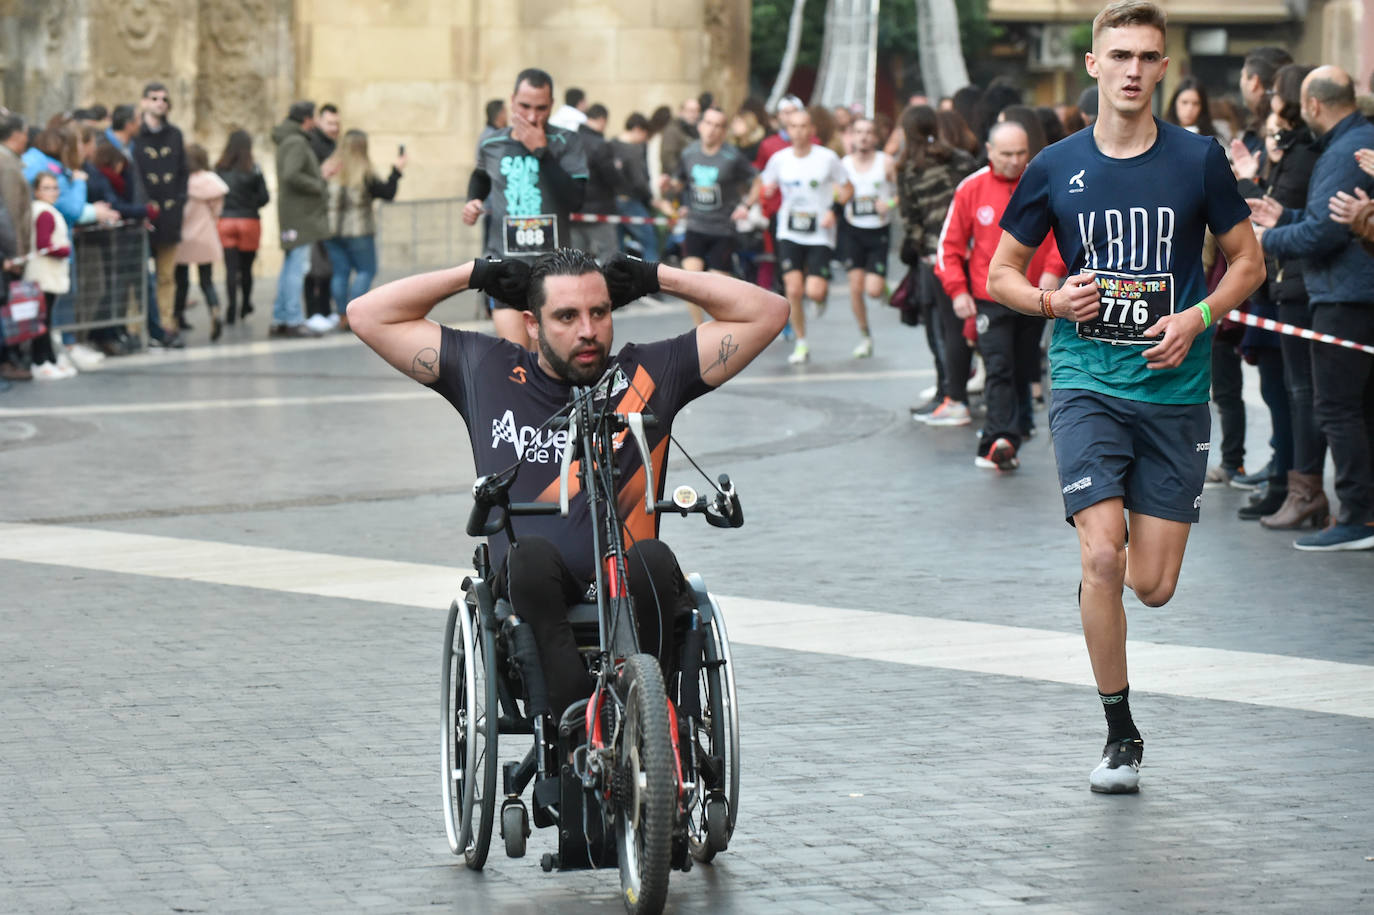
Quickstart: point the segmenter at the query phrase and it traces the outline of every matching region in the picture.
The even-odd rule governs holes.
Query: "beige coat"
[[[217,224],[228,189],[227,184],[211,170],[194,172],[188,177],[187,198],[183,214],[181,240],[176,249],[176,264],[209,264],[222,260],[223,254]]]
[[[43,292],[61,295],[70,292],[71,273],[71,255],[55,256],[34,253],[25,263],[23,279],[37,284]],[[35,226],[41,213],[50,213],[54,221],[54,227],[47,247],[51,249],[66,248],[70,251],[71,237],[67,222],[60,212],[53,206],[43,201],[34,199],[31,205],[32,222],[30,234],[31,239],[36,233]]]

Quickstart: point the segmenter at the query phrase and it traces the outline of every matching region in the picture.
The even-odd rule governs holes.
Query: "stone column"
[[[257,158],[270,160],[274,154],[269,132],[285,113],[295,91],[295,68],[292,41],[291,3],[280,0],[199,0],[195,59],[199,65],[195,80],[194,136],[209,149],[212,162],[216,160],[230,131],[243,128],[254,137]]]
[[[749,83],[751,28],[751,3],[747,0],[705,0],[704,19],[706,37],[705,54],[704,88],[712,93],[723,110],[730,116],[744,99]]]
[[[166,84],[173,104],[168,118],[190,138],[194,125],[196,106],[196,41],[198,10],[196,0],[90,0],[90,22],[86,30],[89,40],[89,58],[77,104],[98,102],[111,108],[120,103],[138,103],[144,84],[155,80]]]

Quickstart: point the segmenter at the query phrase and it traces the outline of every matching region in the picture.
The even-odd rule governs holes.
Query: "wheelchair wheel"
[[[666,902],[676,807],[675,769],[668,713],[668,703],[658,663],[651,655],[637,654],[627,659],[615,685],[621,704],[621,721],[615,749],[613,784],[617,845],[623,900],[631,915],[660,912]]]
[[[498,728],[496,687],[487,665],[494,664],[495,653],[493,635],[481,625],[479,618],[463,600],[452,603],[446,627],[443,657],[441,699],[441,767],[446,832],[452,853],[463,855],[467,866],[478,871],[484,866],[489,848],[495,810]]]
[[[724,616],[717,601],[713,596],[710,600],[712,611],[711,632],[706,644],[707,658],[713,669],[720,672],[720,722],[722,729],[720,746],[725,765],[725,774],[722,787],[727,804],[726,829],[727,840],[733,835],[739,806],[740,766],[740,735],[739,712],[733,659]],[[714,706],[704,704],[703,708],[712,708],[714,713]]]
[[[713,619],[703,649],[703,656],[698,678],[699,702],[702,718],[694,723],[694,732],[690,737],[693,750],[698,756],[697,774],[701,783],[696,802],[688,811],[688,843],[693,858],[701,863],[711,862],[717,853],[728,848],[738,796],[738,732],[731,663],[724,658],[728,653],[728,643],[723,634],[723,619],[712,598]],[[719,768],[708,760],[720,759]]]

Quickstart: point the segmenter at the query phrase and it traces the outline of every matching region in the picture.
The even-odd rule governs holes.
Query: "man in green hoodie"
[[[302,302],[303,281],[310,264],[311,244],[328,237],[327,202],[327,182],[310,144],[308,134],[315,124],[315,107],[312,101],[298,101],[291,105],[286,118],[271,132],[276,145],[277,199],[281,243],[284,254],[274,306],[270,336],[299,337],[319,336],[305,324]]]

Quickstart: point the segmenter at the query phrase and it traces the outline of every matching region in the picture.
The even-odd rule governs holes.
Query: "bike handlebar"
[[[675,512],[684,516],[691,513],[702,513],[710,525],[723,528],[737,528],[743,525],[744,519],[739,498],[727,475],[723,474],[719,476],[720,490],[710,499],[697,493],[689,486],[681,486],[674,490],[672,499],[660,501],[655,504],[655,512]]]
[[[672,499],[654,502],[652,495],[654,491],[649,448],[642,431],[659,426],[657,418],[647,413],[615,413],[615,431],[628,429],[641,453],[646,472],[646,512],[702,513],[711,526],[737,528],[743,525],[743,515],[738,496],[727,474],[719,475],[719,491],[709,500],[688,486],[677,487]],[[567,482],[573,453],[579,443],[571,439],[566,446],[560,478],[560,502],[510,503],[509,490],[519,470],[519,463],[500,473],[481,477],[472,484],[474,501],[465,529],[468,535],[474,537],[491,536],[509,530],[510,518],[520,516],[566,514]],[[575,439],[576,421],[571,414],[555,418],[549,425],[550,430],[571,430]]]

